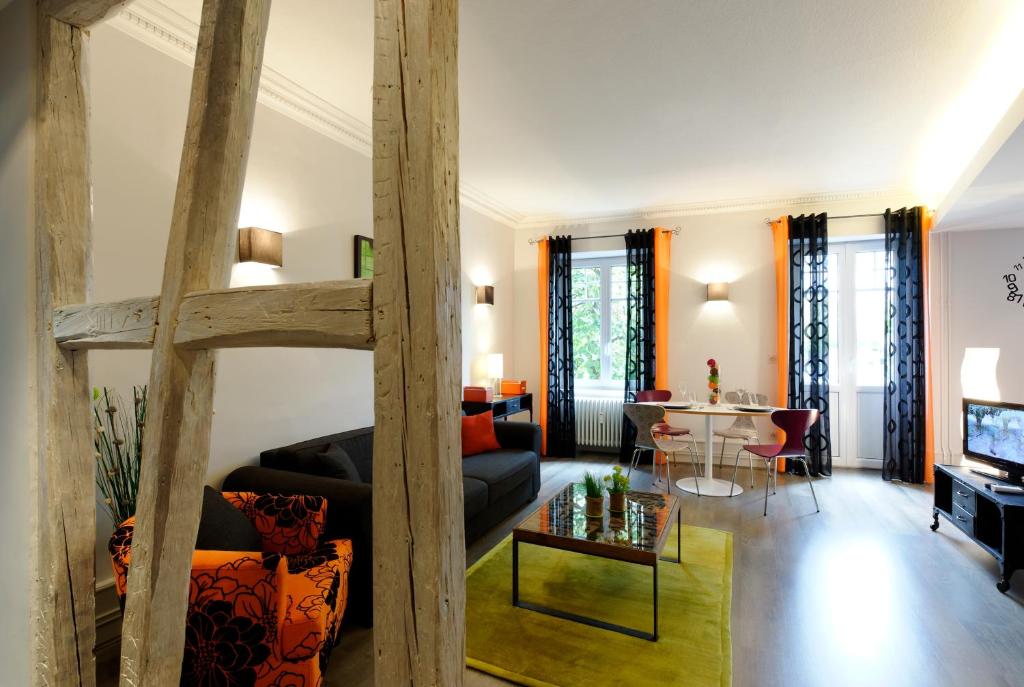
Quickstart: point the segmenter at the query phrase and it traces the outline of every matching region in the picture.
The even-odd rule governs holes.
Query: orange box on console
[[[502,380],[500,389],[502,396],[511,396],[526,394],[526,380]]]
[[[493,402],[493,387],[469,386],[465,386],[463,400],[473,402]]]

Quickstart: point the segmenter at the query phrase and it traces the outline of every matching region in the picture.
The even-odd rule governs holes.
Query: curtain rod
[[[846,219],[872,217],[883,217],[885,213],[865,213],[863,214],[839,215],[827,215],[827,220],[838,219]],[[770,225],[774,220],[765,217],[764,224]]]
[[[612,234],[589,236],[569,237],[571,241],[576,241],[596,239],[611,238],[624,237],[627,233],[620,233],[616,234]],[[681,230],[679,226],[676,227],[670,231],[674,235],[679,235]],[[529,244],[535,244],[542,240],[531,237],[528,241]]]

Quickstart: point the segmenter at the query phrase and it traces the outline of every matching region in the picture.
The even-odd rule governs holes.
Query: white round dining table
[[[691,493],[698,493],[703,496],[725,497],[742,494],[743,488],[737,483],[734,487],[731,480],[715,478],[713,474],[713,422],[716,417],[759,416],[769,417],[776,408],[765,406],[763,410],[742,410],[734,404],[721,404],[697,403],[691,404],[667,402],[650,402],[646,405],[657,405],[665,408],[666,414],[699,415],[704,416],[705,426],[705,446],[704,455],[705,461],[704,476],[680,479],[675,483],[679,489]]]

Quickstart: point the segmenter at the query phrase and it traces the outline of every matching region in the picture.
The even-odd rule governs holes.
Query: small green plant
[[[621,466],[614,466],[612,474],[607,475],[603,478],[606,488],[610,494],[626,493],[630,487],[630,480],[623,472]]]
[[[133,406],[127,409],[121,397],[108,388],[93,388],[94,434],[94,443],[96,463],[96,481],[103,498],[103,503],[116,526],[135,513],[139,479],[143,432],[147,408],[147,387],[133,387]]]
[[[603,497],[604,488],[599,478],[590,471],[584,473],[583,477],[586,490],[587,497],[594,498],[599,498]]]

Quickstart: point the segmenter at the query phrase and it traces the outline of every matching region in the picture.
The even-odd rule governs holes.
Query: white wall
[[[765,218],[827,211],[831,216],[883,211],[887,207],[899,208],[909,203],[906,198],[890,198],[869,202],[839,203],[691,216],[669,219],[577,225],[547,231],[520,229],[516,236],[516,353],[514,374],[527,378],[530,388],[538,389],[539,374],[536,265],[537,246],[528,244],[528,239],[550,233],[577,236],[613,234],[644,226],[680,227],[680,234],[672,239],[671,253],[669,389],[678,394],[683,388],[699,394],[706,392],[707,359],[714,356],[721,366],[723,389],[755,389],[776,397],[776,331],[775,276],[770,228],[765,224]],[[830,237],[878,234],[883,229],[880,217],[830,221]],[[730,281],[729,303],[706,303],[706,283],[710,281]],[[574,242],[574,251],[625,249],[622,238]],[[691,425],[699,442],[703,437],[703,422]],[[764,437],[770,424],[765,420]]]
[[[0,560],[0,609],[4,609],[0,630],[0,664],[3,668],[2,684],[28,685],[32,674],[31,649],[30,601],[33,597],[31,561],[36,557],[34,530],[36,520],[37,496],[35,398],[33,230],[34,92],[34,1],[16,0],[0,5],[0,235],[5,243],[0,253],[0,374],[5,389],[0,395],[0,541]]]
[[[91,78],[95,223],[95,301],[158,294],[186,117],[191,69],[108,26],[93,31],[93,65]],[[234,267],[231,285],[352,278],[352,235],[372,235],[371,159],[258,104],[239,225],[256,225],[284,232],[284,266],[277,270],[248,265]],[[256,461],[261,450],[317,436],[369,425],[373,422],[373,356],[371,352],[307,349],[226,350],[219,353],[208,481],[215,486],[235,467]],[[508,339],[512,329],[512,230],[470,209],[462,210],[464,375],[471,375],[471,364],[496,341]],[[92,384],[116,387],[127,395],[132,385],[148,383],[149,352],[96,352],[91,355]],[[105,545],[112,527],[105,515],[98,522],[97,559],[100,584],[111,578]],[[494,309],[473,306],[472,281],[494,283],[498,296]]]
[[[936,415],[939,461],[957,463],[962,454],[961,431],[961,400],[965,395],[1024,404],[1024,306],[1006,301],[1007,290],[1002,276],[1012,270],[1012,265],[1024,259],[1024,228],[1000,231],[963,231],[934,235],[933,253],[937,276],[946,282],[936,303],[945,333],[938,332],[937,350],[946,352],[935,360],[936,399],[939,411]],[[998,357],[994,366],[972,367],[964,361],[972,349],[991,349]]]

